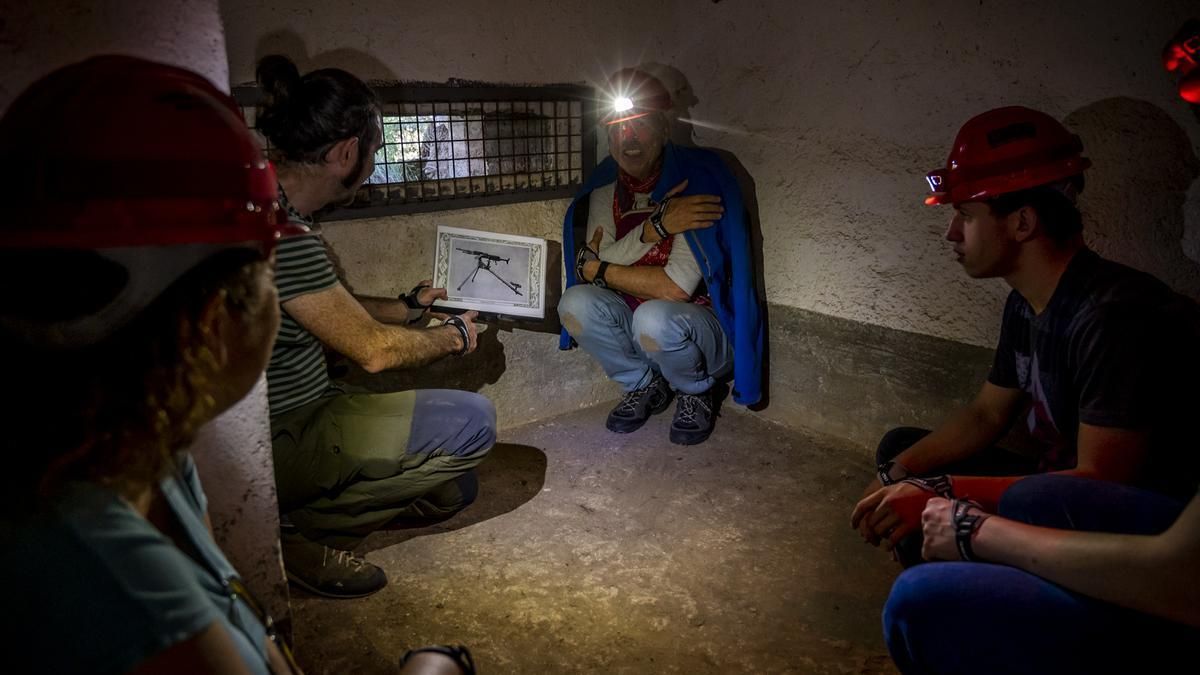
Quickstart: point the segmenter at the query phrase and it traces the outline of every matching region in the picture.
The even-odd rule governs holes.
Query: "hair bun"
[[[266,56],[259,61],[256,71],[256,77],[266,98],[266,107],[284,106],[300,86],[301,78],[298,69],[294,62],[286,56],[274,54]]]

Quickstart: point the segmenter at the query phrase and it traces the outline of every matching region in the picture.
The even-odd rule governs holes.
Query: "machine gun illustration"
[[[509,258],[501,258],[500,256],[479,251],[463,249],[456,247],[456,250],[475,256],[477,263],[476,267],[469,276],[464,279],[459,285],[456,290],[460,291],[465,284],[469,282],[474,282],[475,278],[480,270],[486,270],[494,276],[503,284],[519,296],[523,295],[519,291],[521,284],[510,282],[498,275],[492,268],[492,264],[501,262],[508,264]]]

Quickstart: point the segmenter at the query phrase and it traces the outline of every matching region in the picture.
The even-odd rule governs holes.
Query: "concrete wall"
[[[452,77],[509,82],[596,81],[620,64],[655,63],[675,70],[690,106],[697,144],[726,149],[738,158],[755,183],[764,240],[767,290],[772,302],[878,325],[982,345],[993,344],[1005,289],[1000,282],[966,280],[941,240],[947,213],[921,205],[924,172],[942,163],[957,129],[969,116],[998,105],[1019,104],[1045,109],[1078,131],[1098,164],[1083,201],[1097,248],[1200,295],[1196,263],[1184,257],[1182,239],[1200,259],[1200,220],[1184,231],[1183,196],[1196,173],[1193,148],[1200,129],[1172,90],[1158,58],[1163,43],[1195,8],[1185,0],[1091,2],[908,0],[709,2],[493,2],[466,0],[434,9],[424,3],[364,1],[341,5],[306,0],[295,2],[226,2],[230,71],[235,82],[252,80],[254,58],[270,48],[284,49],[314,65],[342,65],[367,78],[442,81]]]
[[[768,300],[790,317],[788,326],[825,335],[821,316],[833,318],[834,333],[883,355],[910,334],[986,347],[994,345],[1006,286],[998,280],[973,281],[962,275],[942,237],[949,213],[923,206],[924,172],[943,163],[956,130],[967,118],[995,106],[1020,104],[1047,110],[1080,134],[1096,165],[1082,199],[1091,243],[1105,254],[1155,273],[1182,290],[1200,297],[1200,192],[1195,149],[1200,130],[1160,67],[1161,45],[1196,8],[1189,2],[992,0],[848,0],[836,3],[790,0],[632,2],[534,1],[511,3],[466,0],[436,7],[409,1],[361,0],[347,4],[229,0],[223,4],[232,81],[251,81],[256,57],[275,51],[291,54],[303,68],[341,66],[369,79],[445,81],[450,78],[511,82],[599,81],[621,65],[647,64],[668,80],[689,122],[676,137],[728,152],[754,196]],[[401,291],[430,267],[428,249],[436,222],[557,237],[559,202],[333,224],[328,233],[350,281],[368,292]],[[814,338],[812,362],[781,356],[790,336],[775,329],[773,405],[778,416],[839,434],[854,424],[854,412],[834,403],[838,396],[812,397],[820,373],[835,376],[837,364],[820,356],[831,341]],[[608,392],[586,385],[587,366],[556,370],[558,386],[511,362],[490,391],[510,423],[592,402]],[[977,385],[980,356],[973,354],[945,372],[959,382],[926,390],[932,381],[903,381],[907,368],[868,368],[883,389],[927,393],[931,403],[907,421],[933,425],[935,404],[964,382]],[[549,355],[556,366],[586,357],[552,353],[552,339],[518,330],[501,337],[512,353]],[[503,400],[515,394],[528,397],[516,405]]]
[[[368,80],[402,80],[443,81],[454,77],[501,82],[549,83],[603,80],[622,58],[632,65],[647,47],[658,56],[668,37],[657,29],[669,25],[675,8],[671,3],[651,3],[637,7],[639,23],[613,8],[634,3],[597,4],[536,0],[519,3],[497,3],[474,0],[436,5],[418,2],[370,0],[341,4],[306,0],[285,2],[228,0],[221,5],[226,28],[231,80],[235,83],[254,81],[254,65],[260,56],[278,51],[294,58],[302,72],[319,67],[342,67]],[[480,353],[459,361],[453,359],[419,371],[367,376],[353,369],[349,378],[356,385],[382,391],[418,386],[452,386],[482,391],[496,403],[501,426],[510,426],[555,415],[616,397],[618,391],[582,352],[558,352],[556,336],[547,325],[535,331],[509,325],[485,333]],[[379,219],[327,223],[326,235],[339,261],[343,277],[357,293],[387,295],[409,290],[418,280],[431,276],[435,230],[438,224],[523,234],[560,241],[564,200]]]
[[[1082,202],[1100,250],[1196,291],[1197,266],[1181,255],[1182,195],[1196,173],[1193,148],[1200,129],[1171,87],[1158,59],[1163,44],[1196,8],[1193,2],[985,0],[969,3],[952,0],[781,2],[686,3],[691,10],[680,14],[671,64],[687,75],[696,96],[697,143],[732,150],[756,181],[764,241],[766,279],[772,301],[834,316],[986,346],[994,345],[1005,288],[999,281],[967,281],[940,238],[949,214],[922,206],[924,172],[943,163],[958,127],[972,115],[1000,105],[1019,104],[1042,109],[1069,122],[1098,164]]]
[[[216,1],[163,0],[92,2],[61,0],[8,0],[0,17],[0,63],[4,63],[0,87],[0,109],[6,107],[27,85],[55,68],[102,53],[123,53],[188,67],[227,90],[228,74],[222,25]],[[280,620],[288,619],[287,590],[278,550],[278,520],[267,417],[264,379],[248,397],[204,429],[193,450],[205,484],[217,539],[250,587]]]

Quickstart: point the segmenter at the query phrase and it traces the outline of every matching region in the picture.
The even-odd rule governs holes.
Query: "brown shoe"
[[[349,551],[331,548],[309,540],[298,533],[283,532],[281,538],[284,567],[289,581],[310,592],[326,597],[343,599],[368,596],[380,590],[387,585],[387,578],[382,569]]]

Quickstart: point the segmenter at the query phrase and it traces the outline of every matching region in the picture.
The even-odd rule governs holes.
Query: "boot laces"
[[[700,410],[704,411],[706,415],[711,415],[711,407],[707,401],[703,397],[694,395],[682,394],[680,398],[678,420],[680,423],[699,426],[697,419],[698,414]]]
[[[350,567],[353,571],[357,571],[363,567],[366,563],[365,559],[356,555],[349,551],[324,547],[324,552],[322,565],[327,566]]]

